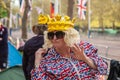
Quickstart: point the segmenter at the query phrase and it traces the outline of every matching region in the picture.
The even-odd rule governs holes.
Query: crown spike
[[[44,15],[40,14],[38,17],[38,23],[41,24],[47,24],[48,20],[49,22],[50,17],[48,15]]]
[[[74,23],[76,19],[77,18],[73,18],[72,21],[72,23]]]
[[[60,21],[61,20],[61,16],[60,15],[56,15],[55,17],[56,21]]]
[[[66,21],[70,21],[70,17],[66,16],[64,18]]]

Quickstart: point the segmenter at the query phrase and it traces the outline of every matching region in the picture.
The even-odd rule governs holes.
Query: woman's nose
[[[57,38],[55,34],[53,38],[55,41]]]

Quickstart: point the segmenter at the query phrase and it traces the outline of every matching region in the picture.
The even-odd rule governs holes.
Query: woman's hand
[[[35,66],[39,66],[41,59],[42,61],[43,56],[42,55],[46,53],[46,50],[42,48],[39,48],[35,53]]]
[[[83,62],[86,58],[87,57],[84,53],[84,48],[79,46],[80,45],[75,44],[71,47],[71,51],[72,50],[74,54],[73,53],[72,57],[78,60],[83,60]]]
[[[93,60],[88,57],[84,52],[84,48],[79,46],[76,44],[74,44],[72,48],[71,46],[71,48],[74,53],[72,56],[74,58],[78,60],[82,60],[88,64],[91,68],[96,69],[97,69],[97,67],[93,62]]]

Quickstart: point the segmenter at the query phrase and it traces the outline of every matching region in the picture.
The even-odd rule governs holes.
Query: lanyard
[[[79,80],[81,80],[79,71],[78,71],[76,66],[75,65],[72,61],[70,57],[70,59],[68,58],[65,59],[69,59],[68,60],[73,66],[73,67],[75,70],[78,76]]]

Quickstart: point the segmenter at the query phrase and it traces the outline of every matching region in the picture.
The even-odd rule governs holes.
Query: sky
[[[19,7],[19,0],[11,0],[15,2],[12,4]]]

